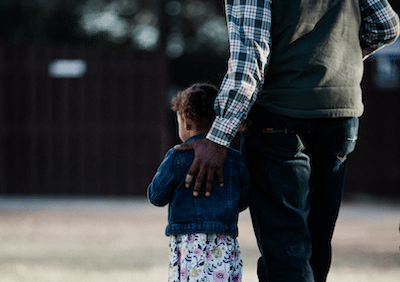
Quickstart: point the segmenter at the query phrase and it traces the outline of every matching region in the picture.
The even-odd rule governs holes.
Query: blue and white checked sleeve
[[[360,8],[362,19],[360,39],[361,39],[361,46],[363,50],[364,59],[373,53],[386,45],[394,42],[399,35],[400,29],[399,18],[390,5],[387,0],[360,0]]]
[[[225,5],[230,47],[230,57],[228,61],[228,69],[221,86],[215,104],[216,118],[206,137],[212,141],[225,146],[229,146],[243,120],[245,119],[251,107],[254,103],[258,92],[263,85],[265,69],[268,63],[270,50],[271,4],[271,0],[226,0]]]

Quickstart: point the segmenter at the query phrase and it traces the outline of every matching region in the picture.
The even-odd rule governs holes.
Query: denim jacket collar
[[[189,138],[189,139],[182,143],[182,144],[186,144],[194,140],[199,139],[203,139],[205,138],[205,134],[199,134],[197,135],[196,135],[192,137]]]

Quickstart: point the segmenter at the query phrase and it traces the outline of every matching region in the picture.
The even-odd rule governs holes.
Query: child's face
[[[178,132],[179,138],[180,138],[183,143],[191,137],[191,130],[190,132],[187,128],[187,124],[185,118],[179,113],[177,113],[178,128]]]

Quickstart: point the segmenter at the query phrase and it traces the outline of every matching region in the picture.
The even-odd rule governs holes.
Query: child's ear
[[[192,125],[188,123],[186,125],[186,129],[189,130],[193,129],[192,128]]]

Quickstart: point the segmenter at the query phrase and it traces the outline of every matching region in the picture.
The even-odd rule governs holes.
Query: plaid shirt
[[[229,146],[237,132],[239,127],[257,98],[257,94],[262,87],[264,80],[264,73],[269,61],[270,48],[271,8],[272,0],[225,0],[227,22],[230,46],[230,57],[228,61],[228,69],[221,86],[215,102],[216,118],[206,137],[208,139],[224,146]],[[399,33],[399,18],[386,0],[360,0],[359,2],[362,20],[360,41],[363,52],[365,58],[385,45],[393,42]]]

